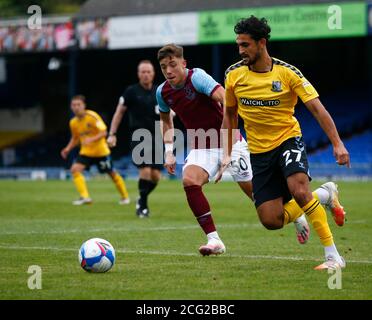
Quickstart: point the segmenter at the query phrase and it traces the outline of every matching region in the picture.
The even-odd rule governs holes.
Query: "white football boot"
[[[310,233],[310,229],[308,223],[306,219],[305,214],[302,214],[301,216],[294,221],[294,224],[296,229],[297,239],[300,244],[306,244],[309,238]]]
[[[126,205],[130,204],[130,198],[122,198],[121,200],[120,198],[119,204],[122,205]]]
[[[199,249],[200,254],[204,255],[202,256],[217,255],[225,253],[226,249],[225,246],[221,240],[215,239],[210,239],[206,245],[202,245]]]
[[[342,205],[340,204],[338,194],[338,189],[337,185],[333,182],[327,182],[319,187],[324,189],[328,192],[330,196],[328,202],[325,204],[326,208],[330,210],[333,216],[334,220],[338,226],[343,226],[345,222],[345,216],[346,214]]]
[[[346,263],[343,257],[342,256],[338,256],[338,257],[332,255],[328,255],[325,262],[315,267],[314,270],[324,270],[326,269],[335,270],[339,268],[344,268],[346,267]]]
[[[92,204],[92,199],[90,198],[84,198],[82,197],[72,202],[73,205],[79,205]]]

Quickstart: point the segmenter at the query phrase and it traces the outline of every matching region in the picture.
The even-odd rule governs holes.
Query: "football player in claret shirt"
[[[166,79],[157,89],[156,96],[160,112],[160,116],[163,126],[163,138],[165,145],[165,166],[170,174],[174,174],[175,170],[176,159],[173,153],[173,145],[174,135],[171,111],[175,112],[187,130],[191,130],[214,133],[214,139],[191,139],[188,143],[191,149],[186,159],[183,168],[183,184],[188,203],[197,220],[207,237],[207,244],[200,247],[199,251],[202,255],[221,254],[225,252],[225,247],[217,232],[211,213],[209,203],[202,190],[203,186],[217,173],[222,156],[222,150],[220,146],[223,111],[224,88],[203,70],[198,68],[190,69],[186,68],[186,62],[183,56],[183,48],[174,44],[170,44],[165,46],[158,51],[158,60],[163,74]],[[232,173],[233,178],[247,195],[251,197],[251,172],[248,149],[245,140],[239,135],[234,144],[233,157],[237,165]]]
[[[91,165],[96,165],[100,173],[106,173],[109,175],[119,191],[121,198],[119,204],[129,204],[129,198],[125,183],[122,177],[113,168],[112,162],[110,158],[110,150],[106,142],[107,128],[100,116],[96,112],[86,109],[85,97],[81,95],[77,95],[72,98],[71,103],[71,109],[75,116],[70,121],[71,138],[69,144],[61,151],[61,155],[65,160],[73,148],[80,145],[80,151],[78,156],[71,168],[71,171],[74,183],[80,196],[78,200],[72,202],[76,205],[90,204],[92,200],[89,195],[83,172],[85,169],[89,169]]]
[[[324,248],[326,261],[315,269],[345,267],[345,262],[336,249],[331,231],[328,224],[326,212],[321,204],[325,204],[332,212],[335,222],[340,226],[344,224],[345,212],[339,202],[337,186],[332,182],[327,182],[313,193],[310,190],[310,178],[305,146],[299,123],[294,116],[294,109],[299,97],[316,119],[332,143],[337,164],[350,166],[349,154],[342,142],[332,119],[318,98],[318,94],[311,84],[296,67],[270,56],[267,50],[267,45],[271,30],[265,18],[260,19],[253,16],[238,22],[235,27],[236,41],[242,60],[229,67],[225,74],[225,84],[226,96],[224,117],[229,130],[234,128],[237,114],[243,119],[251,156],[253,175],[253,195],[257,212],[262,223],[267,229],[279,229],[293,221],[304,212],[316,231]],[[218,178],[231,161],[230,157],[231,147],[228,145]]]

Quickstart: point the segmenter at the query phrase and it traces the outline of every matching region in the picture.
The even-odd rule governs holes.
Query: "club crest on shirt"
[[[186,98],[189,100],[193,100],[195,98],[196,94],[194,90],[189,86],[185,86],[184,90],[186,95]]]
[[[271,91],[276,92],[281,92],[282,90],[282,86],[281,81],[273,81],[272,83],[272,87]]]

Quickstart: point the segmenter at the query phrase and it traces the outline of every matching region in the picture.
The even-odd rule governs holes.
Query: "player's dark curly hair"
[[[263,38],[267,40],[271,39],[270,38],[270,35],[271,29],[267,22],[268,21],[264,18],[260,19],[252,15],[248,18],[245,18],[240,20],[235,26],[233,31],[237,34],[249,34],[254,40],[258,41]]]

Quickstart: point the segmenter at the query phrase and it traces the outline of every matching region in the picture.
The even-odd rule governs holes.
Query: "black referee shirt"
[[[147,90],[138,83],[133,85],[127,87],[127,88],[121,97],[124,98],[121,100],[128,109],[129,118],[130,126],[133,131],[140,128],[145,128],[154,133],[155,127],[155,121],[160,121],[159,109],[156,98],[156,92],[157,86],[154,84],[151,90]]]

